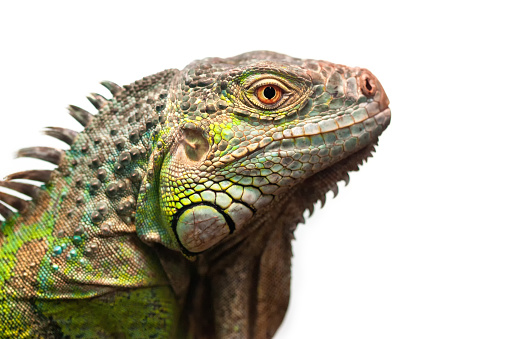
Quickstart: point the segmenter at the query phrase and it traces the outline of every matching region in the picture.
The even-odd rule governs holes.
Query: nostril
[[[368,91],[371,91],[372,90],[372,86],[370,85],[369,80],[367,77],[365,80],[365,87],[366,87]]]
[[[364,95],[368,97],[371,97],[375,95],[376,91],[376,83],[374,79],[369,75],[367,74],[363,74],[361,78],[361,89]]]

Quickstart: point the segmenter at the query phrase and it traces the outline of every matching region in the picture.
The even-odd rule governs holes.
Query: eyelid
[[[292,89],[288,88],[285,84],[278,80],[271,78],[264,78],[266,79],[261,79],[249,85],[247,92],[252,93],[258,88],[264,86],[269,85],[273,85],[277,86],[283,91],[283,95],[288,93],[292,91]]]

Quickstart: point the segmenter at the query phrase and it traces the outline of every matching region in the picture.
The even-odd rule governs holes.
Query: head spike
[[[68,107],[70,115],[76,119],[82,126],[86,127],[92,119],[93,115],[87,111],[82,109],[82,108],[72,105]]]
[[[14,214],[9,208],[4,205],[5,204],[0,203],[0,215],[1,215],[7,220]]]
[[[46,127],[46,130],[43,131],[44,134],[51,136],[64,142],[68,144],[68,145],[72,145],[72,144],[78,133],[78,132],[69,129],[56,127]]]
[[[31,147],[25,148],[19,150],[16,157],[29,157],[43,160],[58,165],[60,162],[63,155],[63,151],[54,148],[46,147]]]
[[[109,81],[102,81],[101,84],[102,85],[107,88],[114,97],[116,96],[124,90],[122,87],[113,82]]]
[[[23,179],[37,181],[41,182],[46,183],[48,182],[51,176],[52,172],[51,170],[27,170],[29,171],[25,171],[17,172],[9,175],[4,179],[8,181],[16,179]]]
[[[107,105],[108,101],[108,100],[101,95],[96,93],[92,93],[88,95],[87,98],[92,104],[95,108],[99,110],[106,105]]]
[[[15,208],[16,209],[21,212],[22,211],[27,207],[28,203],[27,201],[17,197],[1,192],[0,193],[0,201],[4,202],[6,204]]]
[[[22,183],[18,182],[4,181],[0,181],[0,186],[8,188],[28,196],[34,199],[40,194],[41,190],[38,186]]]

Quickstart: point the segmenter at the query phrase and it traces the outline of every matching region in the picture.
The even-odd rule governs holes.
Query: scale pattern
[[[82,337],[271,338],[285,315],[289,297],[291,246],[294,231],[305,209],[313,210],[313,204],[331,190],[337,193],[337,181],[348,181],[348,171],[355,170],[372,153],[380,135],[390,123],[389,101],[379,81],[366,69],[352,68],[323,61],[297,59],[271,52],[261,51],[247,53],[228,59],[210,58],[194,62],[181,71],[170,69],[122,87],[108,81],[101,83],[113,93],[111,100],[94,93],[88,97],[99,113],[94,115],[70,105],[70,114],[85,127],[80,133],[61,128],[49,128],[44,132],[69,144],[71,149],[65,151],[42,147],[22,149],[18,155],[43,159],[59,166],[53,171],[26,171],[8,176],[0,185],[33,198],[27,201],[0,191],[0,212],[5,218],[0,235],[0,337]],[[41,187],[17,180],[26,179],[44,183]]]

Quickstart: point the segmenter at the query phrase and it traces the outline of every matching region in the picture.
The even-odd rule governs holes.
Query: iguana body
[[[100,111],[96,116],[71,105],[71,114],[86,127],[81,133],[55,128],[46,132],[72,145],[67,152],[45,148],[22,149],[18,155],[40,158],[59,165],[54,171],[28,171],[9,176],[1,185],[33,197],[29,203],[0,192],[0,200],[21,212],[14,214],[2,204],[0,211],[7,219],[0,229],[0,337],[103,337],[268,338],[273,336],[285,314],[289,297],[292,233],[305,211],[332,189],[370,155],[380,135],[390,122],[389,102],[380,84],[369,71],[320,61],[298,59],[270,52],[252,52],[228,59],[210,58],[192,63],[182,71],[167,70],[123,87],[107,82],[103,83],[114,95],[108,100],[94,93],[89,99]],[[45,182],[41,188],[15,181],[25,179]]]

